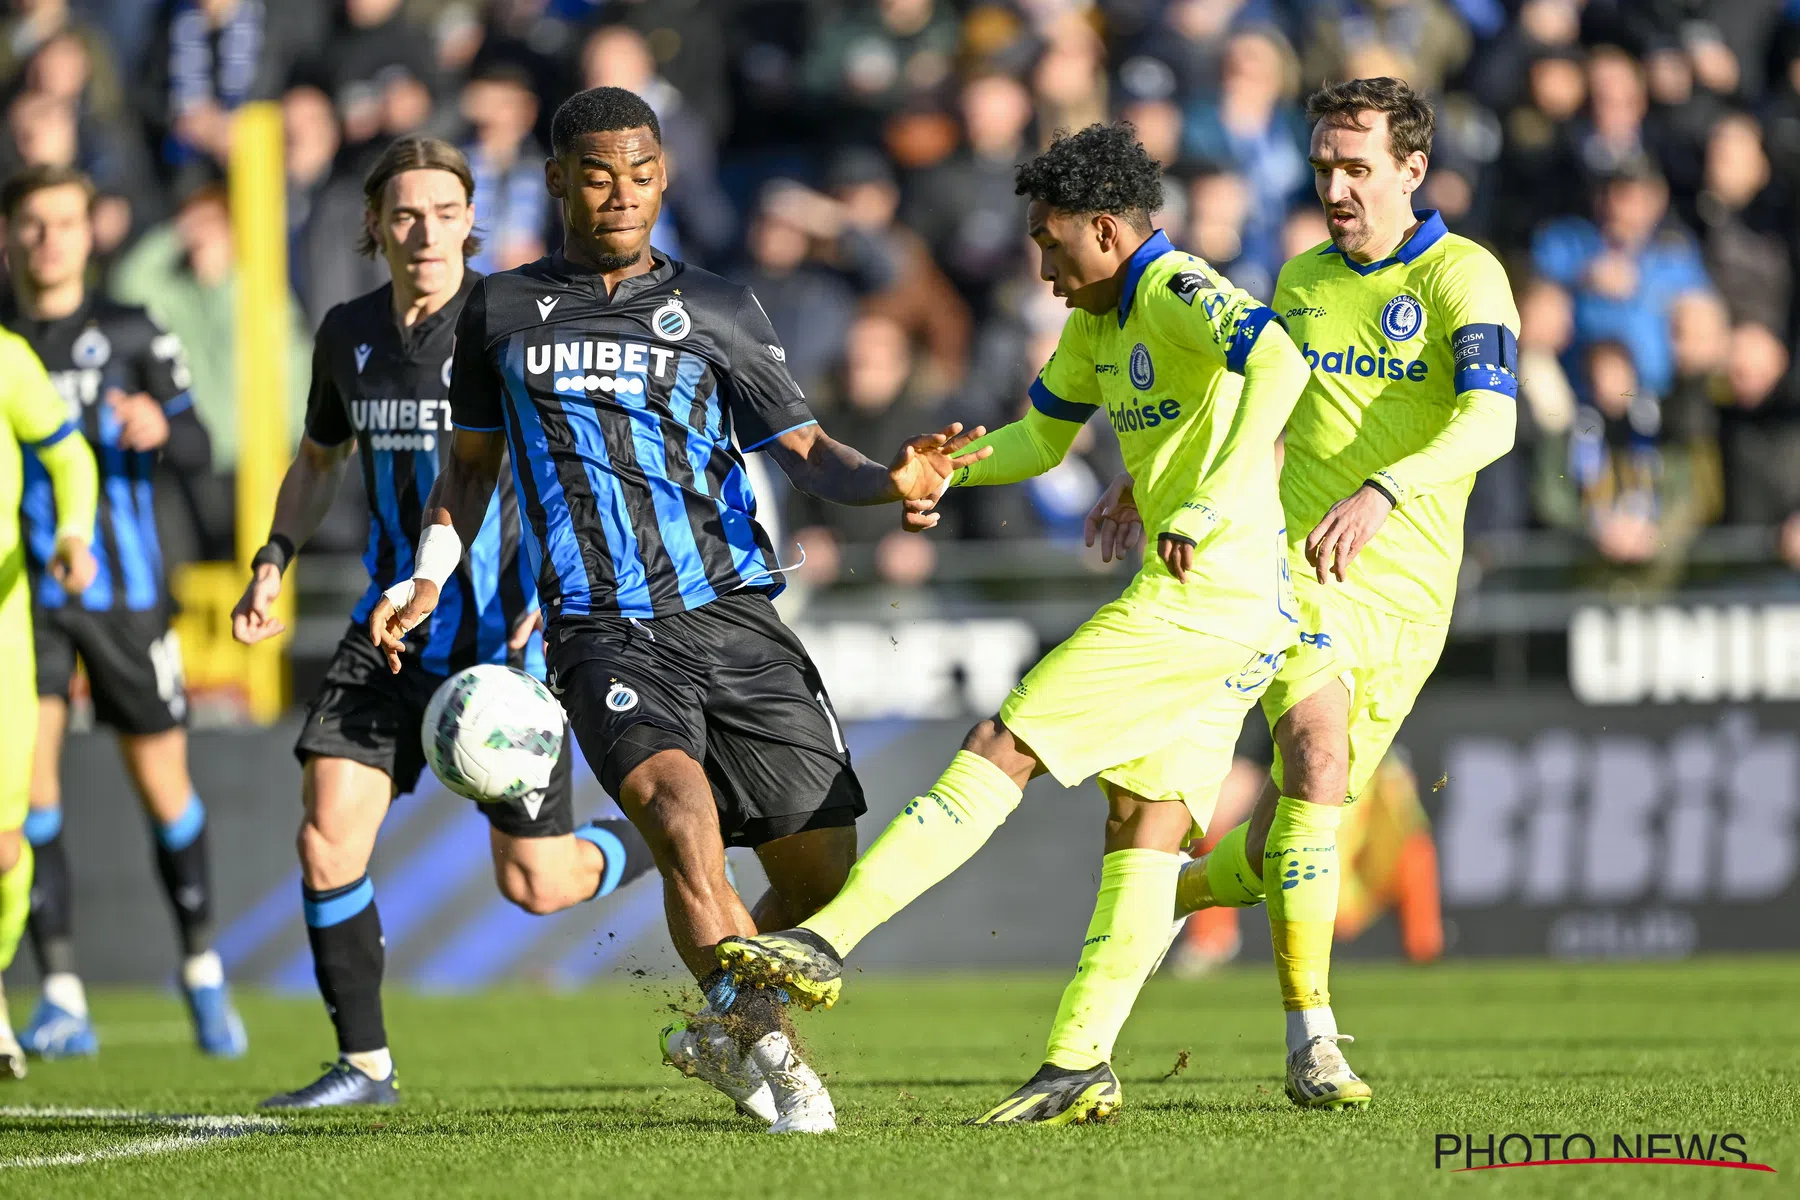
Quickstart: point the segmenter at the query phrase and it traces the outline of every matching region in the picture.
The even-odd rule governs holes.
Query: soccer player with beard
[[[438,613],[406,649],[393,675],[362,626],[386,588],[414,571],[414,537],[451,436],[450,364],[458,318],[480,280],[464,263],[476,249],[473,180],[463,153],[438,139],[410,136],[391,143],[366,177],[362,252],[384,258],[393,282],[330,310],[317,333],[304,438],[278,494],[269,541],[255,557],[251,580],[232,617],[236,639],[252,645],[283,630],[273,611],[286,567],[326,514],[353,456],[359,460],[372,518],[366,562],[371,580],[311,706],[294,752],[303,764],[303,818],[297,843],[303,874],[303,911],[320,991],[337,1033],[340,1058],[315,1082],[264,1101],[267,1108],[307,1108],[396,1103],[400,1099],[380,1001],[385,944],[367,863],[392,797],[413,789],[424,768],[420,729],[425,708],[446,677],[475,663],[510,663],[543,677],[536,585],[520,546],[519,509],[510,490],[491,496],[473,514],[468,553],[449,562]],[[641,837],[622,819],[573,826],[571,752],[565,749],[546,792],[522,804],[483,804],[499,891],[527,911],[543,915],[612,891],[652,866]]]
[[[1464,511],[1476,472],[1512,447],[1516,424],[1518,316],[1504,269],[1487,250],[1447,230],[1436,211],[1413,212],[1412,197],[1426,175],[1434,123],[1430,104],[1401,80],[1383,77],[1333,84],[1310,96],[1311,160],[1331,239],[1289,260],[1280,273],[1274,298],[1312,372],[1287,427],[1281,493],[1303,634],[1262,702],[1277,744],[1271,782],[1249,821],[1229,831],[1207,857],[1183,867],[1176,916],[1213,906],[1267,905],[1286,1021],[1286,1094],[1301,1108],[1333,1108],[1369,1104],[1372,1090],[1348,1066],[1329,999],[1329,961],[1342,872],[1337,833],[1347,802],[1366,788],[1439,659],[1447,633],[1461,560]],[[1117,480],[1097,508],[1117,522],[1131,523],[1130,496]]]
[[[396,664],[417,624],[445,604],[443,586],[509,458],[545,608],[551,674],[589,763],[648,840],[662,874],[671,939],[707,996],[699,1021],[664,1031],[665,1057],[737,1098],[748,1079],[767,1080],[777,1115],[771,1132],[820,1132],[836,1128],[830,1096],[781,1031],[775,994],[737,985],[714,961],[721,939],[799,922],[836,894],[855,857],[855,821],[866,805],[818,671],[771,604],[784,570],[760,525],[742,455],[764,450],[801,490],[838,503],[871,505],[932,496],[955,469],[974,461],[959,426],[908,441],[886,468],[824,434],[785,365],[785,351],[751,290],[652,251],[648,241],[667,186],[658,120],[632,92],[604,86],[574,95],[555,112],[546,182],[564,217],[564,249],[532,264],[484,278],[468,297],[458,330],[452,384],[456,429],[451,457],[428,502],[415,573],[371,614],[370,633]],[[772,883],[752,913],[725,877],[725,846],[754,847]]]
[[[157,874],[174,915],[183,955],[179,976],[199,1047],[208,1054],[233,1058],[247,1051],[247,1037],[229,997],[220,959],[213,947],[206,811],[189,774],[180,648],[169,623],[171,608],[154,511],[153,479],[159,461],[182,473],[209,469],[211,444],[187,393],[188,371],[180,343],[139,307],[118,304],[89,292],[86,281],[92,244],[93,182],[74,168],[38,165],[6,181],[3,202],[13,288],[0,322],[32,344],[102,468],[97,523],[92,540],[100,571],[90,587],[74,593],[45,571],[61,520],[48,473],[28,450],[22,512],[27,528],[27,558],[35,588],[34,632],[38,704],[30,815],[24,828],[37,860],[29,933],[43,974],[42,997],[20,1038],[28,1052],[46,1058],[93,1055],[99,1048],[72,950],[73,884],[62,835],[60,764],[77,656],[86,670],[96,717],[116,732],[122,758],[150,823]]]

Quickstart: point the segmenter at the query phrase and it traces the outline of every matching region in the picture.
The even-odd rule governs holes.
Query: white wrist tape
[[[413,577],[397,583],[385,591],[384,596],[399,610],[412,600],[415,580],[429,580],[440,588],[459,566],[462,558],[462,545],[453,525],[433,524],[424,530],[416,547]]]

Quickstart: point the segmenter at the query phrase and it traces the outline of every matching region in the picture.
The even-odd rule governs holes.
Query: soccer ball
[[[421,729],[423,753],[428,764],[447,788],[458,795],[481,802],[514,801],[546,788],[563,746],[565,711],[543,683],[521,671],[499,664],[482,664],[463,670],[443,682],[428,704]]]

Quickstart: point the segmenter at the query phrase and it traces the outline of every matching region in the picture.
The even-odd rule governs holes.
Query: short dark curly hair
[[[1047,150],[1015,168],[1015,193],[1047,204],[1054,210],[1075,214],[1106,213],[1121,217],[1141,232],[1150,230],[1150,215],[1162,206],[1161,164],[1148,154],[1130,123],[1121,121],[1110,124],[1096,123],[1074,133],[1058,130]]]
[[[662,141],[659,120],[650,105],[635,93],[619,87],[596,87],[573,95],[559,106],[552,119],[551,134],[553,155],[560,158],[571,149],[576,139],[590,133],[629,130],[647,126],[659,145]]]

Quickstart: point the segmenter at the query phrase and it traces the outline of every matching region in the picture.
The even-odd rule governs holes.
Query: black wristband
[[[279,573],[284,574],[287,567],[296,554],[296,548],[291,540],[284,535],[272,532],[268,541],[254,556],[251,564],[253,572],[265,564],[275,565]]]
[[[1159,534],[1159,538],[1165,538],[1175,542],[1184,544],[1191,548],[1197,547],[1197,541],[1191,537],[1177,533],[1171,532],[1164,532]]]
[[[1398,508],[1398,500],[1389,489],[1373,479],[1365,479],[1363,486],[1373,489],[1389,501],[1391,507]]]

